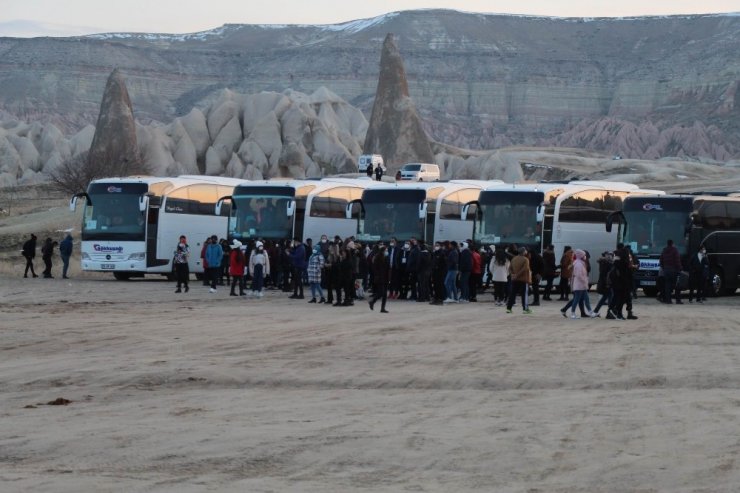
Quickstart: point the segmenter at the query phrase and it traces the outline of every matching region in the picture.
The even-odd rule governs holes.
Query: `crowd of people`
[[[532,313],[531,307],[540,305],[540,301],[554,301],[553,293],[560,294],[556,300],[566,302],[559,312],[565,317],[599,317],[601,308],[606,307],[606,318],[623,320],[638,319],[633,310],[633,301],[637,294],[634,273],[640,265],[628,245],[619,244],[616,250],[603,252],[597,260],[598,278],[596,289],[599,298],[592,310],[589,295],[591,272],[591,257],[588,251],[566,246],[558,259],[553,245],[548,245],[541,255],[536,249],[514,246],[473,248],[471,240],[435,242],[432,246],[414,238],[402,243],[393,238],[387,243],[363,244],[352,237],[346,238],[322,236],[315,245],[312,240],[251,241],[245,244],[236,239],[230,243],[214,235],[205,239],[199,254],[204,270],[203,283],[211,293],[217,293],[220,286],[230,288],[229,295],[262,298],[266,288],[291,293],[289,299],[305,300],[304,285],[311,287],[308,303],[339,307],[353,306],[357,300],[367,299],[371,311],[380,300],[382,313],[388,313],[387,300],[405,300],[436,305],[477,302],[479,294],[491,289],[495,306],[506,306],[506,313],[512,313],[518,298],[524,314]],[[660,258],[660,274],[657,279],[658,300],[662,302],[682,304],[681,291],[688,288],[690,302],[703,303],[706,299],[706,288],[709,276],[709,263],[704,247],[691,257],[686,274],[678,250],[669,239]],[[172,276],[176,282],[176,293],[189,292],[191,253],[186,236],[181,236],[173,253]],[[60,244],[47,237],[41,249],[45,269],[42,276],[52,278],[52,252],[58,245],[63,264],[63,276],[66,280],[73,244],[72,236],[68,234]],[[24,244],[22,253],[26,260],[24,277],[38,277],[33,267],[37,238],[32,235]]]

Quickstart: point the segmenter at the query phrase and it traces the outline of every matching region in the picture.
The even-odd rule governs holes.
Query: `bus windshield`
[[[537,220],[537,209],[542,203],[544,199],[544,192],[508,191],[481,191],[479,198],[480,208],[480,221],[476,226],[476,241],[486,244],[509,244],[514,243],[521,246],[541,244],[541,224]]]
[[[257,239],[272,239],[277,240],[291,238],[293,233],[293,216],[287,216],[288,206],[294,199],[294,189],[282,187],[281,193],[272,193],[266,189],[264,193],[247,193],[235,191],[229,223],[229,238],[242,240]]]
[[[627,198],[624,203],[624,208],[623,212],[626,222],[623,241],[626,245],[630,245],[634,253],[644,255],[656,255],[661,253],[669,239],[673,240],[674,244],[682,255],[687,253],[687,244],[686,231],[692,207],[692,200],[682,198],[671,198],[642,197],[638,198]]]
[[[419,218],[420,206],[425,199],[425,190],[367,190],[363,195],[364,219],[360,220],[357,238],[364,241],[389,241],[391,237],[395,237],[402,241],[414,237],[419,239],[424,238],[424,220]]]
[[[143,241],[145,237],[145,212],[141,212],[139,206],[139,198],[148,192],[148,185],[140,183],[93,183],[88,188],[88,193],[90,200],[86,203],[83,214],[83,221],[81,235],[81,240],[116,241]]]

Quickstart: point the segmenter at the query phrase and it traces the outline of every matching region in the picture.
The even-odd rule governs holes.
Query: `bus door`
[[[166,264],[168,260],[164,260],[164,264],[157,259],[157,244],[159,216],[161,201],[161,197],[150,197],[147,213],[146,244],[146,255],[147,267],[152,267]]]

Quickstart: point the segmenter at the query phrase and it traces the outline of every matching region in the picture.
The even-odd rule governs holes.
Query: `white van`
[[[417,163],[406,163],[401,169],[401,180],[420,181],[440,181],[440,171],[439,166],[435,164]]]
[[[373,154],[371,155],[360,155],[358,161],[358,172],[362,173],[366,173],[368,166],[372,166],[373,171],[379,164],[384,173],[386,170],[382,156],[378,154]]]

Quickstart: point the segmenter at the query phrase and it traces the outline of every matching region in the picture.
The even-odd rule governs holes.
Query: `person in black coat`
[[[410,248],[407,261],[406,270],[407,284],[410,290],[410,295],[408,299],[414,301],[418,299],[418,283],[419,261],[420,249],[416,239],[413,237],[410,241]]]
[[[544,262],[543,258],[535,248],[530,247],[529,250],[531,276],[532,278],[531,291],[533,295],[533,302],[528,306],[539,306],[540,296],[539,292],[540,288],[540,282],[544,274]]]
[[[702,245],[697,253],[692,256],[689,262],[689,295],[688,300],[691,304],[693,300],[693,294],[696,290],[696,299],[697,303],[702,303],[706,300],[705,295],[705,288],[709,278],[710,270],[709,261],[707,256],[705,247]]]
[[[372,264],[373,278],[373,293],[369,303],[370,310],[374,310],[374,306],[379,298],[381,301],[381,313],[389,313],[386,309],[388,278],[389,267],[388,264],[388,254],[384,245],[380,245],[377,249],[373,256]]]
[[[422,239],[419,243],[419,248],[417,272],[418,284],[418,289],[417,302],[430,302],[430,295],[432,264],[432,256]]]
[[[45,269],[42,273],[44,278],[53,278],[51,271],[52,269],[52,257],[54,248],[59,244],[50,238],[47,238],[44,243],[41,250],[42,255],[42,259],[45,265]]]
[[[435,243],[432,254],[432,277],[433,299],[431,304],[442,305],[445,298],[445,291],[444,282],[447,271],[447,256],[446,249],[442,247],[440,243]]]
[[[26,261],[25,269],[24,274],[24,278],[27,278],[28,271],[30,270],[34,279],[38,277],[35,273],[33,263],[33,259],[35,258],[36,250],[36,246],[37,238],[35,234],[31,234],[30,239],[26,241],[23,245],[22,250],[22,254]]]

